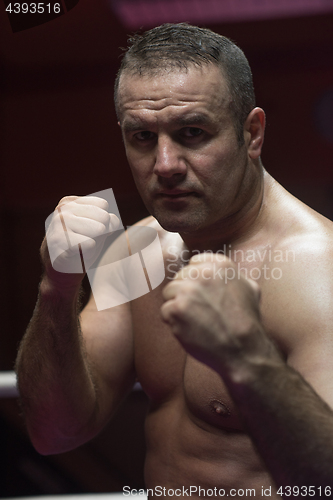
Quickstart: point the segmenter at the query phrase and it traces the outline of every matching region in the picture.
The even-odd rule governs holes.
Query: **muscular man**
[[[78,297],[83,274],[61,274],[51,267],[45,240],[40,250],[45,268],[36,309],[20,348],[17,364],[19,386],[30,436],[37,450],[44,454],[67,451],[89,440],[104,427],[137,378],[150,399],[150,409],[146,422],[147,455],[145,466],[146,485],[152,498],[156,486],[172,489],[186,497],[186,488],[193,487],[225,491],[225,495],[241,498],[240,490],[253,489],[258,497],[271,486],[272,496],[330,496],[333,466],[333,361],[332,254],[333,224],[287,193],[263,168],[260,158],[264,135],[265,112],[255,105],[250,68],[241,50],[225,38],[210,31],[186,25],[164,25],[136,38],[124,57],[115,88],[116,107],[128,160],[139,191],[152,217],[138,223],[158,230],[165,260],[166,278],[159,287],[134,301],[98,312],[93,297],[78,316]],[[68,231],[88,236],[93,261],[100,250],[92,240],[110,223],[106,205],[102,199],[72,197],[61,200],[61,209],[67,211]],[[288,138],[281,132],[281,147],[287,149]],[[109,275],[109,283],[120,277]]]

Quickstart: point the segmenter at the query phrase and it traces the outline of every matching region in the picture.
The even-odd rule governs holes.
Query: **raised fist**
[[[106,237],[118,228],[120,222],[117,216],[108,212],[109,208],[109,204],[105,199],[95,196],[87,196],[83,197],[73,196],[69,196],[62,199],[59,203],[54,212],[46,221],[46,240],[51,263],[54,270],[63,273],[83,274],[91,267],[98,257],[104,244]]]

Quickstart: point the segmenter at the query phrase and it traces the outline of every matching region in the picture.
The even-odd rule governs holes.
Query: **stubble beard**
[[[207,219],[207,214],[203,213],[203,211],[199,209],[193,209],[175,211],[158,208],[147,207],[149,211],[162,227],[164,229],[169,232],[186,234],[190,234],[199,231],[204,226]]]

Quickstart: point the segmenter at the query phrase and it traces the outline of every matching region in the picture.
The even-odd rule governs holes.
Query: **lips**
[[[195,195],[195,192],[191,191],[173,190],[165,190],[157,193],[157,196],[159,196],[174,199],[185,197],[192,195]]]
[[[172,194],[162,193],[161,196],[163,196],[167,198],[173,199],[177,199],[189,196],[194,193],[188,192],[184,193],[182,193]]]

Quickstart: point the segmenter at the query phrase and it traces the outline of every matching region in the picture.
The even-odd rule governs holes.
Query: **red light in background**
[[[280,17],[289,17],[322,14],[333,11],[333,0],[109,0],[111,7],[126,28],[135,29],[154,26],[168,22],[188,22],[194,24],[198,24],[256,20]]]

